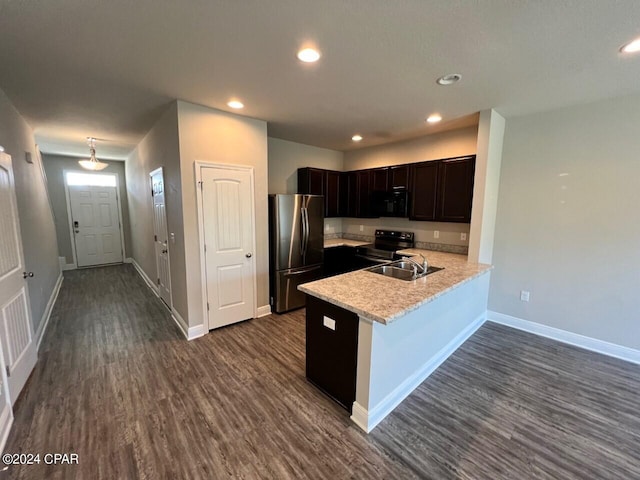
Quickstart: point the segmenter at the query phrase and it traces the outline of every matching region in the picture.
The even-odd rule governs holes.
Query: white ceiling
[[[269,135],[294,141],[341,150],[355,148],[349,137],[359,132],[366,138],[358,147],[421,135],[435,130],[422,120],[436,110],[455,125],[467,125],[475,112],[492,107],[508,117],[640,91],[640,55],[625,58],[617,52],[620,45],[640,34],[640,0],[225,0],[112,0],[108,1],[68,0],[44,1],[0,0],[0,86],[34,129],[43,152],[86,153],[85,137],[89,135],[110,140],[98,145],[98,157],[123,158],[144,135],[170,101],[176,98],[225,110],[230,96],[238,97],[247,105],[241,114],[267,120]],[[305,43],[316,44],[322,52],[322,60],[313,66],[296,61],[295,51]],[[456,86],[440,87],[434,82],[438,76],[454,72],[464,75]]]

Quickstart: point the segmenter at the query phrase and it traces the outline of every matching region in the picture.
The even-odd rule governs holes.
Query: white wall
[[[257,249],[255,253],[257,280],[258,307],[269,305],[268,219],[267,199],[268,191],[268,167],[267,126],[266,122],[180,101],[178,101],[178,114],[180,146],[186,273],[186,282],[188,302],[188,325],[192,327],[202,324],[205,319],[203,309],[196,199],[195,171],[194,167],[195,161],[253,166],[255,177],[255,202]]]
[[[321,148],[269,137],[268,142],[268,175],[269,179],[268,190],[269,194],[288,193],[297,193],[297,168],[310,167],[341,171],[343,170],[343,152]]]
[[[73,264],[73,247],[70,234],[67,203],[66,199],[64,175],[64,170],[82,170],[78,163],[79,158],[57,155],[43,154],[43,163],[45,168],[49,193],[53,205],[59,252],[59,257],[65,257],[67,264]],[[132,249],[125,172],[125,163],[121,161],[101,160],[99,160],[110,165],[102,172],[117,174],[119,182],[119,194],[122,210],[122,219],[125,253],[125,257],[130,256]]]
[[[478,126],[464,128],[430,135],[414,139],[346,152],[344,156],[344,170],[347,171],[418,162],[475,154],[477,149]],[[345,218],[342,222],[343,233],[354,235],[364,235],[372,237],[376,228],[383,228],[413,231],[416,235],[416,241],[450,245],[465,246],[469,245],[469,224],[430,222],[421,222],[390,218],[368,219]],[[467,233],[466,240],[461,240],[461,233]],[[439,231],[439,239],[434,236],[434,231]],[[363,230],[359,231],[362,224]]]
[[[12,162],[21,232],[26,270],[34,272],[34,277],[29,279],[28,284],[33,326],[35,333],[39,332],[46,308],[60,274],[56,234],[53,216],[48,197],[41,162],[35,150],[35,142],[32,130],[0,89],[0,143],[8,154],[12,156]],[[25,152],[30,152],[33,161],[32,165],[25,161]]]
[[[495,267],[492,277],[489,305],[490,310],[631,348],[640,349],[640,134],[640,96],[636,95],[507,120],[505,134],[493,260]],[[520,290],[531,291],[530,303],[520,301]]]
[[[173,102],[128,158],[125,165],[128,191],[129,214],[131,227],[132,256],[152,281],[157,278],[157,270],[154,245],[152,217],[153,213],[150,178],[150,172],[160,167],[164,168],[165,194],[168,233],[174,233],[175,241],[170,240],[169,247],[171,282],[171,295],[173,307],[183,319],[188,318],[188,310],[182,204],[182,187],[180,165],[177,104]]]

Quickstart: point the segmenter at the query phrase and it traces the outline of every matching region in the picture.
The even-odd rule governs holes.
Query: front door
[[[157,269],[157,282],[160,298],[164,301],[166,305],[171,306],[170,264],[169,265],[168,238],[165,204],[165,193],[163,175],[161,168],[154,171],[150,174],[152,186],[153,210],[153,222],[154,236],[155,254]]]
[[[68,185],[71,211],[71,218],[75,241],[77,267],[86,267],[123,262],[119,212],[117,200],[117,191],[115,186],[78,185]]]
[[[253,191],[252,172],[248,169],[230,169],[214,167],[201,167],[202,193],[202,217],[205,248],[206,285],[208,308],[208,321],[209,329],[216,328],[247,319],[253,318],[255,309],[254,262],[253,252],[254,238]]]
[[[24,262],[11,164],[11,157],[0,152],[0,333],[2,356],[0,363],[2,386],[0,390],[0,431],[6,427],[6,421],[11,418],[11,413],[6,410],[9,399],[14,403],[28,378],[36,362],[37,356],[33,335],[27,286],[28,277],[24,271]]]

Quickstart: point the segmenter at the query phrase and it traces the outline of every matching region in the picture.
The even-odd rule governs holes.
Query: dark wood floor
[[[39,362],[17,404],[15,424],[4,452],[78,452],[81,465],[11,467],[1,478],[35,479],[284,478],[435,478],[640,478],[640,368],[632,365],[493,324],[485,325],[368,436],[351,424],[348,415],[304,380],[304,312],[268,317],[224,328],[193,342],[186,342],[166,311],[129,265],[65,272],[65,280],[40,352]]]

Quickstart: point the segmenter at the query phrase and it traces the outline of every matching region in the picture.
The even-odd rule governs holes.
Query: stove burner
[[[378,230],[375,233],[375,243],[361,246],[356,248],[356,254],[362,257],[366,257],[372,261],[378,261],[381,263],[398,259],[401,257],[394,252],[414,247],[414,232],[405,232]]]

